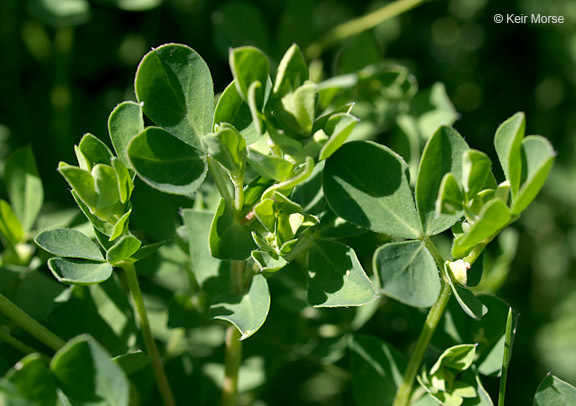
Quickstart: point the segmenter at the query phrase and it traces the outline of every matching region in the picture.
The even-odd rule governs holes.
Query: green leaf
[[[324,129],[324,130],[329,137],[328,141],[323,145],[319,155],[319,160],[323,160],[328,158],[342,146],[359,121],[356,117],[346,113],[338,113],[330,117]]]
[[[463,311],[469,316],[475,319],[480,319],[488,312],[488,308],[468,289],[462,286],[453,283],[448,264],[445,264],[445,272],[447,273],[450,286],[455,297]]]
[[[129,200],[134,186],[130,173],[122,161],[115,157],[112,157],[112,166],[115,172],[117,180],[118,192],[120,201],[123,205]]]
[[[98,262],[89,262],[75,259],[55,258],[51,258],[48,262],[48,266],[57,280],[63,283],[78,285],[88,285],[100,283],[106,281],[112,274],[113,269],[110,264]]]
[[[520,188],[522,166],[521,149],[522,140],[525,133],[525,117],[524,113],[519,112],[502,123],[497,130],[495,135],[494,142],[495,147],[498,157],[506,178],[510,183],[513,198]]]
[[[36,403],[27,400],[18,390],[14,384],[4,378],[0,378],[0,401],[3,405],[18,406],[37,406]]]
[[[461,211],[454,214],[436,214],[436,203],[443,177],[448,173],[452,173],[456,179],[460,179],[462,175],[462,155],[469,147],[459,133],[450,127],[441,126],[427,142],[421,158],[418,170],[418,177],[416,183],[416,201],[424,235],[430,236],[437,234],[452,226],[461,216]]]
[[[91,337],[87,335],[81,335],[71,340],[60,350],[56,354],[50,363],[50,369],[58,382],[59,386],[70,399],[75,402],[94,402],[101,405],[127,406],[129,402],[129,383],[123,371],[111,358],[104,348]]]
[[[522,158],[522,167],[521,186],[516,196],[514,196],[512,208],[512,215],[520,214],[532,201],[536,196],[542,187],[551,169],[555,159],[556,154],[548,140],[540,136],[528,136],[523,140],[521,148]]]
[[[382,290],[386,295],[408,305],[418,307],[429,307],[434,304],[440,292],[440,280],[435,262],[431,255],[420,241],[407,241],[403,242],[386,244],[377,249],[373,258],[373,268],[379,272]]]
[[[144,124],[141,105],[134,102],[128,101],[119,104],[111,113],[108,120],[108,129],[111,140],[117,155],[124,165],[130,168],[130,163],[127,152],[128,146],[132,138],[144,130]]]
[[[400,353],[391,346],[377,338],[372,336],[354,335],[350,342],[350,351],[352,386],[356,404],[367,406],[392,406],[395,395],[402,382],[404,371],[406,367],[406,362]]]
[[[105,143],[90,133],[86,133],[83,137],[80,142],[76,151],[78,157],[78,152],[82,153],[78,158],[81,168],[91,171],[95,165],[100,164],[110,165],[110,161],[113,155],[112,153]]]
[[[275,272],[281,269],[289,263],[282,257],[276,254],[264,251],[254,250],[251,254],[252,259],[256,262],[260,271],[263,272]]]
[[[140,350],[136,350],[138,351],[131,352],[117,356],[112,359],[115,363],[119,365],[127,376],[139,371],[151,363],[151,358]]]
[[[365,273],[353,249],[341,243],[321,240],[315,241],[309,252],[309,268],[308,302],[315,307],[330,307],[359,306],[373,301],[377,296],[374,286]]]
[[[467,370],[473,363],[476,353],[476,344],[461,344],[449,348],[444,351],[430,370],[430,374],[433,375],[442,368],[449,368],[453,370],[460,371]]]
[[[21,224],[9,203],[4,200],[0,199],[0,236],[2,236],[8,244],[14,246],[23,240],[24,236],[24,231]]]
[[[291,92],[302,85],[309,77],[308,67],[301,51],[297,44],[293,44],[285,53],[278,66],[273,91],[274,95],[282,97],[286,94]]]
[[[15,151],[7,157],[4,173],[4,177],[6,184],[7,192],[15,214],[21,223],[24,233],[29,232],[33,225],[42,206],[44,193],[42,184],[31,147],[25,147]]]
[[[33,353],[25,357],[18,362],[17,366],[13,368],[7,373],[6,378],[13,383],[20,393],[25,394],[26,398],[34,402],[38,406],[52,406],[56,404],[57,398],[57,388],[54,380],[51,375],[44,357],[37,353]]]
[[[246,101],[248,100],[248,89],[252,83],[258,81],[262,84],[267,83],[270,69],[270,64],[268,58],[262,51],[255,47],[251,46],[242,47],[231,49],[229,55],[229,62],[236,88],[240,96]]]
[[[86,204],[82,200],[73,189],[71,193],[75,201],[83,213],[95,229],[109,237],[113,233],[114,225],[102,220],[93,214]]]
[[[92,174],[95,184],[95,190],[98,196],[97,201],[96,210],[107,212],[109,208],[113,212],[115,212],[113,206],[120,203],[119,187],[116,172],[110,165],[98,164],[92,168]]]
[[[264,127],[262,111],[264,107],[265,101],[265,97],[264,92],[261,81],[254,81],[249,85],[248,92],[247,101],[250,112],[255,128],[256,132],[261,135],[264,134]]]
[[[468,199],[470,199],[483,189],[491,169],[492,163],[489,157],[482,152],[473,149],[465,150],[462,160],[462,185]]]
[[[438,197],[436,201],[436,212],[439,213],[452,214],[456,212],[460,213],[463,208],[464,196],[456,179],[452,173],[448,173],[443,177],[439,188]]]
[[[243,101],[236,88],[235,81],[232,81],[221,95],[216,106],[214,114],[214,127],[223,123],[228,123],[234,126],[241,133],[245,140],[248,146],[260,138],[261,134],[256,128],[248,105]]]
[[[211,317],[217,319],[225,320],[231,323],[238,329],[241,334],[241,341],[253,335],[262,326],[266,319],[270,306],[270,296],[267,282],[265,277],[261,275],[255,275],[252,280],[249,290],[244,294],[231,294],[221,297],[212,304],[210,310]]]
[[[318,91],[317,85],[311,82],[307,82],[291,93],[285,94],[276,106],[275,117],[281,125],[285,127],[288,131],[306,136],[311,134],[315,118],[315,110]]]
[[[452,251],[453,258],[461,258],[466,255],[471,248],[477,244],[488,240],[497,233],[510,222],[511,218],[510,208],[499,198],[495,198],[484,205],[477,218],[471,226],[469,230],[463,234],[458,235],[454,240]]]
[[[111,231],[108,241],[112,241],[119,237],[120,235],[124,234],[125,230],[127,229],[129,217],[132,213],[132,209],[130,209],[122,215],[122,216],[114,225]]]
[[[88,237],[79,231],[65,228],[57,228],[50,230],[44,231],[38,234],[35,239],[36,244],[45,250],[57,256],[69,258],[78,258],[103,262],[104,258],[97,244]]]
[[[115,243],[113,247],[108,250],[106,256],[106,261],[112,265],[116,265],[124,261],[134,262],[130,257],[137,252],[141,245],[141,241],[135,237],[130,235],[128,235],[123,237]]]
[[[213,213],[188,209],[184,209],[181,213],[188,235],[189,241],[189,249],[190,259],[195,277],[198,283],[205,289],[205,284],[209,279],[218,277],[218,273],[221,261],[213,257],[210,253],[209,240],[211,225],[214,215]]]
[[[576,404],[576,388],[573,386],[551,374],[548,374],[540,384],[535,394],[533,406],[543,406],[564,405],[566,406]]]
[[[396,237],[417,238],[421,237],[421,229],[407,175],[407,165],[400,157],[387,147],[370,142],[357,141],[345,144],[327,160],[323,176],[324,193],[330,206],[337,215],[353,223],[376,232],[385,233]]]
[[[259,175],[265,178],[282,182],[289,178],[295,165],[282,158],[263,154],[253,149],[249,149],[247,158],[250,165]]]
[[[63,162],[59,164],[58,170],[62,175],[73,190],[77,197],[82,201],[84,205],[91,209],[96,209],[98,202],[98,196],[96,190],[94,178],[92,177],[91,173],[84,169],[69,165]]]
[[[207,172],[207,166],[204,158],[198,149],[181,141],[162,128],[149,127],[132,139],[128,147],[128,153],[130,161],[136,172],[147,184],[161,191],[173,194],[190,195],[198,189],[205,179]]]
[[[135,91],[139,102],[143,102],[142,111],[157,125],[164,128],[182,141],[197,148],[201,148],[200,136],[209,133],[211,129],[214,106],[214,95],[212,78],[208,67],[202,58],[192,49],[184,45],[176,44],[167,44],[153,50],[144,56],[138,68],[135,83]]]
[[[240,133],[233,127],[225,125],[220,127],[216,133],[207,135],[203,138],[203,142],[208,153],[215,159],[234,176],[240,175],[245,166],[247,152],[246,149],[246,142]]]
[[[251,236],[251,230],[249,226],[240,224],[235,221],[233,213],[224,200],[221,199],[211,224],[209,240],[211,253],[214,258],[236,260],[245,260],[250,256],[251,252],[256,246]]]

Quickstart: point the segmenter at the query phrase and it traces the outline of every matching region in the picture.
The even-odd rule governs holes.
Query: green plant
[[[347,141],[358,121],[347,102],[353,86],[311,82],[307,63],[296,44],[286,51],[273,76],[268,56],[254,46],[230,49],[230,65],[234,79],[215,102],[211,73],[199,54],[187,46],[169,43],[151,51],[142,59],[135,78],[136,102],[121,102],[110,115],[108,129],[116,155],[99,138],[87,133],[75,149],[78,166],[61,163],[58,170],[70,185],[73,197],[90,224],[96,241],[81,231],[59,227],[41,231],[35,238],[37,245],[53,255],[47,266],[58,281],[76,286],[72,291],[81,295],[85,286],[110,283],[116,267],[123,270],[125,286],[131,293],[149,358],[139,352],[128,352],[110,360],[110,356],[91,336],[79,336],[59,347],[48,368],[43,358],[29,354],[3,381],[5,396],[43,402],[97,402],[121,405],[129,403],[128,377],[151,362],[165,405],[175,404],[148,316],[136,271],[145,258],[169,242],[163,241],[144,245],[145,237],[129,223],[135,204],[132,198],[138,179],[160,192],[192,199],[194,204],[179,211],[183,222],[173,244],[185,250],[196,307],[227,324],[222,382],[222,405],[236,405],[242,360],[242,341],[253,336],[265,323],[271,304],[269,279],[298,267],[304,271],[307,302],[314,307],[360,307],[352,324],[361,326],[376,312],[380,294],[412,307],[430,309],[408,363],[401,353],[379,339],[345,331],[341,338],[350,354],[352,387],[358,404],[391,405],[428,404],[435,401],[446,405],[493,404],[479,376],[501,376],[499,404],[504,402],[507,371],[516,322],[514,310],[498,298],[473,293],[482,278],[485,247],[520,216],[541,189],[556,156],[548,140],[538,136],[524,136],[524,114],[518,113],[499,126],[493,142],[506,180],[497,183],[489,156],[472,148],[452,127],[440,126],[420,152],[421,133],[408,134],[411,167],[391,148],[369,141]],[[383,69],[370,76],[403,93],[400,111],[418,128],[417,109],[410,111],[411,81],[405,71]],[[369,230],[386,243],[374,251],[371,279],[348,240]],[[423,359],[439,325],[448,343],[431,368],[422,368]],[[550,388],[562,387],[560,396],[573,396],[573,387],[549,376],[538,391],[535,403],[551,395]],[[41,379],[49,383],[26,396],[26,388]],[[79,371],[82,362],[94,365],[93,370]],[[449,107],[444,110],[448,121],[454,120]],[[158,205],[157,211],[171,210],[171,205]],[[445,312],[452,324],[440,324]],[[95,383],[85,383],[92,375],[97,377]],[[416,378],[422,388],[412,390]],[[36,381],[25,376],[36,372]]]

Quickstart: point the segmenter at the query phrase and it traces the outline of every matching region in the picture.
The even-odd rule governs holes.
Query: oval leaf
[[[495,135],[494,142],[495,148],[501,165],[506,178],[510,183],[511,187],[512,195],[515,196],[520,186],[521,170],[521,145],[525,132],[525,113],[519,112],[502,123],[497,130]]]
[[[74,259],[56,258],[51,258],[48,262],[48,266],[58,281],[69,284],[78,285],[88,285],[100,283],[106,281],[112,274],[113,267],[107,263],[93,262],[88,262]]]
[[[248,291],[242,295],[233,294],[222,296],[211,305],[210,312],[212,318],[225,320],[237,327],[241,334],[241,340],[248,338],[256,332],[264,323],[268,314],[270,303],[270,296],[267,282],[265,277],[261,275],[255,275],[252,279],[251,285]]]
[[[112,265],[116,265],[123,261],[129,260],[132,255],[137,252],[141,245],[141,241],[133,236],[129,235],[123,237],[112,247],[108,251],[106,255],[106,259],[108,263]]]
[[[144,123],[142,113],[142,109],[140,104],[128,101],[120,104],[113,110],[108,119],[108,127],[110,138],[117,155],[125,166],[131,167],[127,152],[128,146],[132,138],[144,130]]]
[[[339,216],[353,223],[373,231],[406,238],[420,238],[421,228],[406,172],[407,166],[403,159],[388,148],[372,142],[357,141],[345,144],[327,160],[323,176],[323,187],[329,205]]]
[[[139,65],[135,81],[135,90],[138,100],[143,103],[142,111],[155,123],[169,131],[181,140],[197,148],[201,148],[199,137],[211,131],[214,106],[214,95],[212,78],[208,67],[202,58],[192,49],[184,45],[176,44],[166,44],[146,54]]]
[[[353,249],[343,244],[329,241],[316,241],[310,250],[309,269],[308,302],[315,307],[330,307],[359,306],[373,301],[377,296],[376,292],[372,283],[365,273]]]
[[[35,239],[36,244],[45,250],[57,256],[69,258],[78,258],[97,261],[104,261],[104,258],[97,244],[88,237],[79,231],[65,228],[59,228],[45,231],[38,234]]]
[[[130,161],[138,175],[151,186],[166,193],[185,195],[190,195],[198,189],[204,180],[207,172],[207,166],[204,158],[199,150],[183,142],[165,130],[153,127],[149,127],[131,140],[128,149],[128,153]]]
[[[441,126],[427,142],[420,161],[416,186],[416,202],[424,234],[429,236],[437,234],[451,227],[463,214],[459,211],[453,214],[437,214],[436,209],[436,202],[443,177],[448,173],[452,173],[458,181],[462,176],[462,155],[468,149],[468,145],[457,131],[449,127]]]
[[[552,375],[547,375],[540,384],[535,395],[533,406],[570,405],[576,404],[576,388],[569,384]]]
[[[235,221],[233,213],[224,200],[222,199],[213,218],[210,230],[209,242],[211,255],[219,259],[242,260],[247,259],[250,255],[252,250],[257,248],[251,236],[251,230],[249,226],[240,224]]]
[[[431,255],[420,241],[409,241],[407,242],[385,244],[374,253],[373,266],[380,276],[382,291],[388,296],[408,305],[418,307],[431,307],[438,297],[441,287],[437,268]]]
[[[228,85],[228,86],[221,95],[216,106],[214,114],[214,126],[224,123],[228,123],[234,126],[241,133],[245,140],[248,146],[260,138],[260,134],[257,130],[248,105],[242,99],[238,92],[234,81]]]

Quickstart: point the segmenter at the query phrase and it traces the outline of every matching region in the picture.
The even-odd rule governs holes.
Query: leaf
[[[112,166],[115,172],[117,180],[118,192],[120,201],[123,205],[129,200],[134,186],[130,173],[122,161],[115,157],[112,157]]]
[[[14,246],[23,240],[24,236],[24,231],[17,217],[9,203],[4,200],[0,199],[0,234],[6,241],[10,245]]]
[[[522,165],[521,152],[521,146],[525,131],[525,117],[524,113],[519,112],[502,123],[497,130],[495,135],[494,142],[495,147],[498,157],[506,178],[510,183],[512,195],[514,198],[520,187]]]
[[[123,237],[118,241],[107,252],[106,256],[106,260],[109,264],[113,265],[117,265],[124,261],[134,262],[130,257],[137,252],[141,245],[141,241],[135,237],[130,235],[128,235]]]
[[[212,78],[208,67],[201,57],[192,49],[184,45],[176,44],[166,44],[153,50],[144,56],[138,68],[135,81],[135,91],[139,102],[143,102],[142,110],[153,122],[162,127],[184,142],[197,148],[201,148],[200,137],[210,132],[214,108],[214,96]]]
[[[440,280],[435,262],[431,255],[419,240],[385,244],[377,249],[373,258],[373,268],[378,271],[380,278],[382,291],[388,296],[408,305],[418,307],[431,307],[437,299],[441,289]]]
[[[127,228],[129,218],[132,212],[132,209],[130,209],[122,215],[122,216],[115,224],[111,231],[108,241],[112,241],[114,240],[124,233]]]
[[[249,149],[247,158],[250,165],[258,174],[265,178],[281,182],[286,180],[291,175],[294,165],[288,161],[282,158],[263,154],[253,149]]]
[[[221,261],[215,258],[210,254],[209,239],[211,224],[214,217],[213,213],[188,209],[184,209],[181,213],[187,232],[189,240],[189,254],[195,278],[202,288],[205,289],[209,279],[218,277],[218,272]]]
[[[436,202],[436,213],[452,214],[456,212],[460,213],[463,208],[463,203],[465,200],[464,196],[456,179],[452,173],[446,173],[441,181]]]
[[[255,47],[251,46],[245,46],[237,48],[231,49],[229,53],[229,64],[235,81],[235,85],[239,95],[246,101],[248,100],[248,90],[252,83],[258,81],[262,84],[267,83],[269,74],[270,66],[268,58],[262,51]]]
[[[59,163],[58,170],[73,190],[77,197],[82,201],[84,205],[91,209],[96,209],[98,202],[98,196],[96,191],[95,182],[90,172],[81,168],[69,165],[63,162]]]
[[[418,170],[418,177],[416,183],[416,201],[424,235],[431,236],[439,233],[450,227],[463,215],[460,211],[453,214],[436,214],[436,203],[443,177],[448,173],[452,173],[456,179],[460,179],[462,175],[462,155],[468,148],[467,144],[457,131],[449,127],[441,126],[428,141],[422,155]]]
[[[139,371],[151,363],[151,358],[140,350],[116,356],[112,359],[115,363],[119,365],[127,376]]]
[[[26,399],[11,382],[4,378],[0,378],[0,401],[3,405],[18,406],[37,406],[36,404]]]
[[[37,406],[52,406],[56,404],[57,396],[56,392],[57,388],[53,378],[51,375],[43,356],[37,353],[33,353],[23,358],[7,373],[6,378],[15,385],[16,388]]]
[[[88,262],[76,259],[54,258],[48,259],[48,266],[55,278],[60,282],[75,285],[88,285],[100,283],[106,281],[112,274],[113,267],[107,263],[97,262]]]
[[[92,213],[90,209],[87,206],[80,198],[74,190],[72,190],[71,193],[75,201],[85,216],[96,230],[108,236],[112,234],[114,229],[113,225],[107,222],[103,221]]]
[[[289,263],[281,256],[264,251],[254,250],[251,254],[252,259],[255,261],[258,267],[261,272],[275,272],[281,269]]]
[[[308,67],[301,51],[297,44],[293,44],[285,53],[278,66],[273,91],[274,95],[281,97],[301,86],[309,77]]]
[[[359,120],[355,117],[349,114],[343,113],[339,113],[330,117],[324,129],[328,136],[330,136],[327,142],[323,145],[319,155],[319,160],[323,160],[328,158],[342,146],[355,127]]]
[[[404,371],[406,367],[406,362],[400,353],[391,346],[375,337],[360,335],[354,335],[349,343],[351,366],[352,386],[356,404],[367,406],[392,406],[395,395],[402,382]]]
[[[144,130],[144,123],[142,113],[142,106],[134,102],[129,101],[118,104],[108,118],[108,129],[111,140],[117,155],[124,165],[131,167],[130,161],[128,157],[127,150],[129,144],[132,138]]]
[[[128,153],[131,164],[139,176],[152,187],[167,193],[185,195],[191,195],[202,185],[207,173],[207,166],[205,160],[200,151],[194,147],[183,142],[161,128],[149,127],[132,139],[128,147]]]
[[[476,344],[461,344],[449,348],[444,351],[430,370],[430,374],[433,375],[442,368],[449,368],[453,370],[460,371],[467,370],[473,363],[476,353]]]
[[[463,311],[469,316],[475,319],[480,319],[488,312],[488,308],[468,289],[457,284],[454,284],[450,275],[451,272],[446,263],[444,272],[447,273],[450,286],[455,297]]]
[[[112,157],[112,153],[105,143],[90,133],[84,135],[79,144],[76,153],[80,152],[82,155],[78,158],[81,168],[91,171],[97,164],[102,164],[109,165]]]
[[[315,307],[330,307],[359,306],[373,301],[377,296],[374,286],[365,273],[353,249],[341,243],[321,240],[315,241],[309,252],[309,263],[308,272],[309,276],[308,293],[308,302]]]
[[[484,205],[477,219],[466,233],[458,235],[454,240],[452,250],[452,256],[455,258],[463,258],[473,246],[479,243],[486,241],[507,225],[511,219],[511,215],[510,210],[506,204],[500,199],[496,197]]]
[[[318,86],[312,82],[307,82],[291,93],[285,94],[276,106],[275,113],[275,117],[281,125],[291,132],[305,136],[311,134],[315,118],[315,113],[316,101],[318,93]]]
[[[79,231],[65,228],[58,228],[50,230],[44,231],[38,234],[35,239],[36,244],[45,250],[55,255],[70,258],[78,258],[103,262],[104,258],[96,243]]]
[[[551,374],[548,374],[540,384],[535,394],[533,406],[571,405],[576,404],[576,388],[573,386]]]
[[[236,176],[240,175],[245,167],[246,157],[247,153],[245,140],[235,128],[228,125],[222,125],[215,134],[208,134],[203,138],[203,142],[208,153],[233,175]]]
[[[73,402],[93,402],[103,405],[128,406],[129,402],[129,386],[127,378],[121,368],[111,360],[110,356],[101,345],[88,335],[80,335],[69,341],[63,348],[59,350],[51,361],[50,368],[60,387]]]
[[[28,146],[17,150],[8,156],[4,171],[4,175],[8,196],[15,214],[23,228],[24,233],[28,233],[34,224],[42,206],[44,193],[42,184],[31,147]]]
[[[211,305],[210,310],[211,317],[216,319],[225,320],[231,323],[238,329],[241,334],[241,341],[256,333],[266,320],[270,306],[270,296],[267,282],[265,277],[261,275],[255,275],[252,280],[249,290],[244,294],[232,294],[221,297]]]
[[[408,238],[419,238],[421,234],[420,224],[406,173],[407,165],[401,158],[387,147],[366,141],[356,141],[345,144],[327,160],[323,176],[323,186],[325,195],[332,210],[341,217],[353,223],[376,232],[385,233],[392,236]]]
[[[513,199],[512,212],[513,216],[519,214],[532,202],[542,187],[551,169],[555,159],[556,154],[548,140],[540,136],[528,136],[523,140],[521,148],[522,160],[522,167],[521,186],[517,194]]]
[[[470,199],[483,189],[490,173],[492,163],[489,157],[485,154],[483,152],[472,149],[468,149],[464,153],[462,160],[462,185],[468,199]]]
[[[115,170],[110,165],[96,164],[92,170],[92,174],[95,184],[95,190],[98,196],[97,200],[96,209],[100,212],[109,212],[107,211],[115,212],[113,206],[120,203],[120,199],[117,175]]]
[[[251,237],[251,230],[249,226],[240,224],[235,221],[233,213],[224,200],[221,199],[213,219],[210,229],[209,244],[210,242],[210,252],[214,258],[236,260],[246,260],[250,255],[252,250],[257,248]]]
[[[217,103],[214,114],[214,127],[222,123],[228,123],[234,126],[241,133],[245,140],[248,146],[260,138],[261,134],[257,131],[248,106],[243,100],[236,89],[235,81],[232,81],[221,95]]]

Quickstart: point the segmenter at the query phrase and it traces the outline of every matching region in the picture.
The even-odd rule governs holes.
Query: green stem
[[[502,370],[500,380],[499,391],[498,406],[504,406],[505,402],[505,398],[507,378],[508,369],[510,361],[513,341],[514,335],[515,334],[517,318],[514,314],[512,308],[509,308],[509,310],[507,318],[504,353],[503,355]]]
[[[242,358],[242,347],[241,334],[234,325],[229,325],[226,331],[225,354],[225,374],[222,389],[222,406],[236,406],[236,401],[239,370]],[[236,293],[242,293],[244,287],[243,278],[245,266],[245,261],[232,261],[231,268],[231,278],[230,282],[232,291]]]
[[[346,22],[336,27],[306,49],[305,53],[308,58],[313,59],[319,57],[325,49],[347,38],[375,27],[385,21],[412,9],[428,0],[397,0],[378,9],[366,15]]]
[[[33,353],[38,351],[31,347],[19,340],[14,337],[7,332],[0,328],[0,339],[17,350],[25,354]]]
[[[425,322],[410,359],[404,374],[403,381],[396,395],[393,406],[409,406],[414,381],[418,373],[422,361],[429,343],[448,304],[452,292],[449,282],[444,278],[448,277],[442,272],[445,261],[435,245],[429,238],[424,238],[423,243],[434,258],[436,265],[441,272],[442,278],[442,287],[441,292],[436,302],[430,309]]]
[[[23,311],[2,294],[0,294],[0,311],[3,313],[15,323],[30,334],[55,351],[57,351],[65,345],[64,341],[35,320]]]
[[[175,401],[165,373],[156,343],[152,334],[151,329],[135,269],[134,264],[127,264],[123,266],[126,276],[129,289],[131,293],[138,318],[141,330],[148,353],[152,360],[153,368],[159,390],[163,399],[165,406],[175,406]]]

